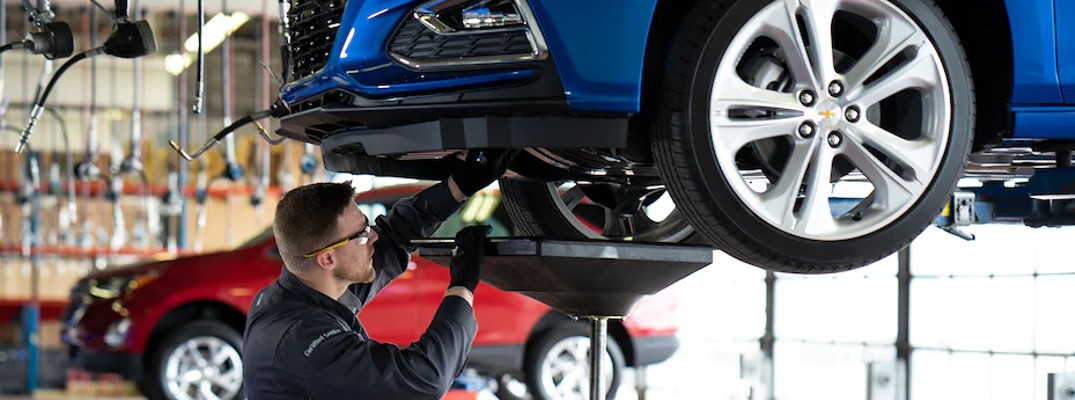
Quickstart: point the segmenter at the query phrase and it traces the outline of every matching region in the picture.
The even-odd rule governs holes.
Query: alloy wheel
[[[693,230],[676,210],[672,199],[662,185],[642,186],[633,186],[610,183],[581,183],[571,180],[547,184],[550,192],[556,193],[555,203],[557,211],[564,215],[576,231],[591,239],[633,240],[647,242],[681,242],[692,234]]]
[[[543,390],[553,398],[559,400],[584,400],[589,399],[590,381],[590,364],[589,360],[590,342],[588,337],[568,337],[554,344],[544,356],[541,366],[541,383]],[[606,352],[603,358],[603,374],[606,385],[612,385],[613,363],[610,355]]]
[[[938,173],[949,139],[952,108],[946,69],[933,43],[912,17],[887,0],[777,0],[750,19],[734,37],[715,74],[710,101],[710,132],[720,171],[737,196],[756,216],[785,233],[810,240],[837,241],[865,236],[899,219],[923,196]],[[853,182],[861,188],[861,201],[849,208],[832,208],[833,188],[836,182]]]
[[[177,400],[232,400],[241,396],[243,363],[238,350],[223,339],[213,336],[195,336],[178,345],[167,357],[164,371],[165,387],[169,396]]]

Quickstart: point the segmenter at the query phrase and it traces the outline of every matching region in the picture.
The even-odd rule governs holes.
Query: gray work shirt
[[[459,206],[443,183],[431,187],[412,197],[399,201],[386,216],[379,217],[374,228],[378,234],[373,263],[377,275],[373,283],[352,285],[340,299],[333,299],[307,286],[284,267],[278,279],[255,296],[248,318],[244,337],[243,350],[245,391],[250,400],[311,398],[318,399],[436,399],[445,394],[464,366],[477,330],[477,325],[471,306],[458,296],[445,297],[427,330],[418,341],[405,348],[371,340],[355,314],[381,290],[405,270],[414,246],[406,245],[411,239],[429,237]]]

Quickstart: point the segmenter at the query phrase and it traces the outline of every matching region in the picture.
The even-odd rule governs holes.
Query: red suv
[[[89,371],[117,373],[136,382],[143,394],[152,399],[230,399],[242,397],[241,335],[249,305],[256,292],[276,279],[282,267],[270,229],[232,251],[170,259],[94,273],[80,281],[71,292],[64,335],[75,364]],[[526,296],[505,292],[483,284],[477,292],[475,306],[479,329],[468,365],[482,375],[499,376],[509,375],[525,381],[529,392],[537,399],[581,398],[587,393],[586,356],[589,347],[586,326]],[[372,337],[385,342],[408,344],[418,339],[432,317],[450,278],[448,269],[415,256],[407,270],[362,310],[360,317]],[[667,360],[678,347],[674,314],[675,300],[669,293],[644,298],[626,320],[611,322],[608,360],[614,365],[607,380],[617,387],[624,366],[643,366]],[[463,226],[480,223],[494,226],[493,236],[508,236],[511,232],[497,193],[483,192],[473,198],[434,235],[450,237]],[[357,195],[356,202],[371,219],[386,212],[398,199],[417,193],[424,186],[408,185],[374,190]]]

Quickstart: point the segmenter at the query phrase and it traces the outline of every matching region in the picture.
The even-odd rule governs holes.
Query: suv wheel
[[[807,273],[837,272],[872,263],[899,250],[924,230],[948,203],[971,147],[975,110],[973,87],[966,57],[949,22],[931,0],[704,0],[697,3],[681,27],[669,56],[660,97],[654,105],[653,148],[659,171],[681,212],[708,242],[740,260],[779,271]],[[851,182],[835,189],[854,189],[845,195],[832,191],[837,182]]]
[[[154,351],[145,381],[137,385],[149,399],[187,400],[191,399],[206,400],[230,400],[243,398],[243,365],[241,355],[241,336],[232,328],[218,321],[202,320],[185,324],[164,339]]]

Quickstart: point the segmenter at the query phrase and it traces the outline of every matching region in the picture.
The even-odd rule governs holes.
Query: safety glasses
[[[342,246],[352,241],[357,241],[357,245],[364,245],[368,242],[371,230],[371,226],[368,223],[364,228],[353,235],[315,251],[303,255],[304,258],[312,258],[323,252]]]

